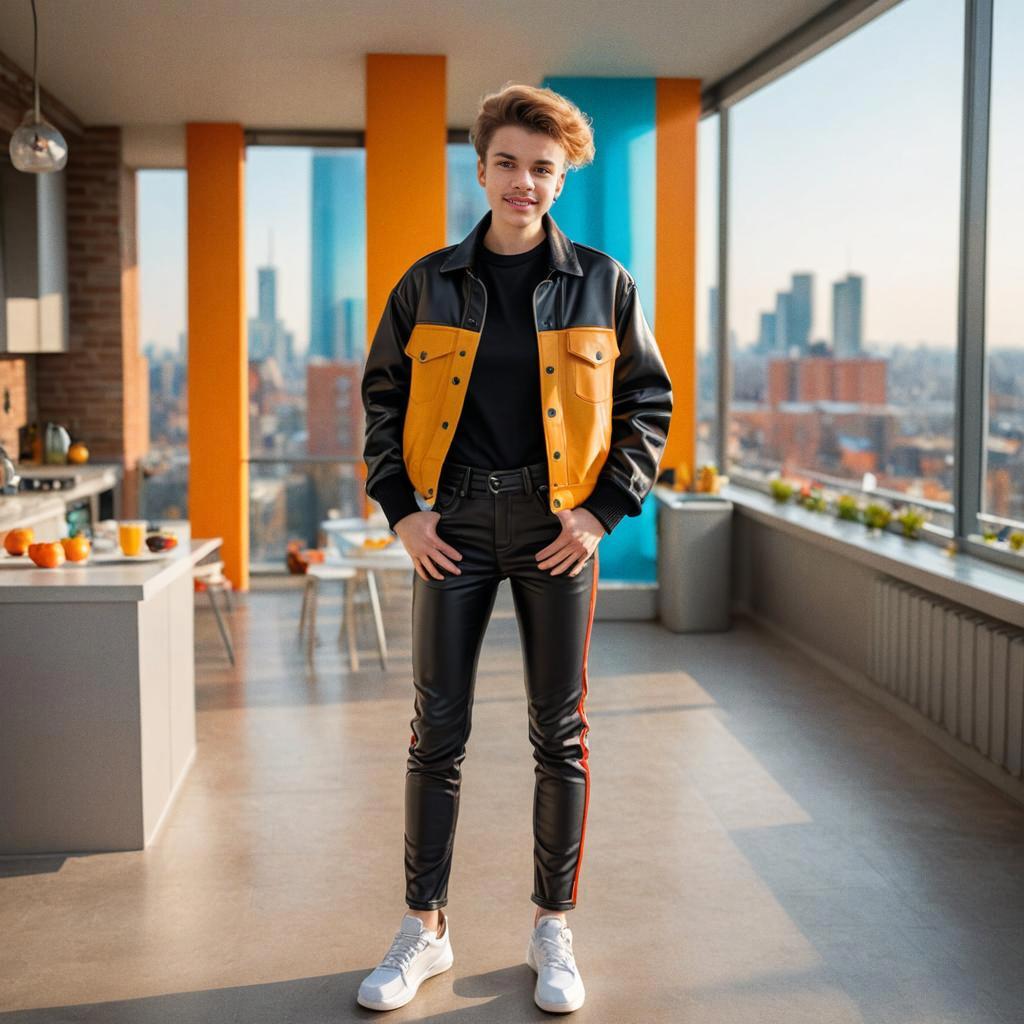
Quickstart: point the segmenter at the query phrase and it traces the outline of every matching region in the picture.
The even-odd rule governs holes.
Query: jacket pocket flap
[[[613,360],[619,353],[614,331],[609,328],[590,328],[586,329],[569,329],[568,334],[568,341],[567,346],[570,351],[596,366],[603,365]]]
[[[439,325],[426,325],[418,324],[414,328],[404,351],[414,362],[425,362],[451,352],[455,347],[457,340],[457,330]]]

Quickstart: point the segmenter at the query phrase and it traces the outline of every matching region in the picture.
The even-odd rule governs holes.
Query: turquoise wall
[[[593,165],[568,173],[565,188],[551,212],[559,227],[573,240],[602,250],[620,261],[634,275],[647,320],[654,324],[656,177],[656,87],[654,78],[546,77],[542,84],[572,99],[592,120],[596,153]],[[639,517],[627,517],[599,544],[600,578],[653,582],[656,578],[656,500],[649,495]]]

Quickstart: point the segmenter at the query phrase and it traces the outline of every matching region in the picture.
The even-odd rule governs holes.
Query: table
[[[352,520],[324,520],[320,527],[338,547],[330,551],[323,564],[310,566],[303,601],[303,612],[300,618],[300,636],[306,622],[310,622],[309,655],[313,654],[317,591],[321,580],[339,580],[343,588],[343,624],[347,629],[350,665],[353,670],[359,670],[359,657],[355,621],[355,589],[361,578],[365,578],[374,618],[381,668],[387,670],[387,643],[376,573],[383,571],[415,571],[412,560],[399,540],[395,539],[387,548],[367,549],[361,545],[365,536],[389,536],[387,528],[355,528]]]

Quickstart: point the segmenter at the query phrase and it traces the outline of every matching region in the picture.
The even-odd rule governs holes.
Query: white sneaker
[[[535,1002],[541,1009],[551,1012],[571,1012],[583,1005],[585,997],[584,985],[574,959],[571,930],[558,916],[542,915],[531,936],[527,953],[527,962],[538,974],[534,996]]]
[[[406,914],[388,952],[378,966],[362,981],[357,994],[357,1002],[364,1007],[377,1010],[390,1010],[404,1005],[414,998],[422,981],[453,967],[453,953],[450,942],[450,923],[444,914],[444,933],[439,939],[435,931],[426,929],[421,918]]]

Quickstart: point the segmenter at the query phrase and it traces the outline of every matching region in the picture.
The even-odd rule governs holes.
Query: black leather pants
[[[406,780],[405,831],[406,903],[411,908],[425,910],[445,907],[459,805],[462,764],[471,727],[472,704],[480,649],[501,579],[510,580],[522,646],[535,779],[533,814],[534,848],[533,902],[546,909],[567,910],[576,906],[590,788],[585,707],[588,653],[598,578],[597,551],[576,576],[540,569],[534,554],[560,534],[561,520],[548,508],[546,464],[493,472],[446,464],[439,485],[437,533],[462,553],[459,575],[439,566],[444,579],[413,577],[412,644],[415,696]]]

